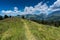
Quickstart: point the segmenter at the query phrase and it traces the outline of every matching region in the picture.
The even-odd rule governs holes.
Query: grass
[[[33,22],[29,21],[29,22],[26,21],[28,26],[29,26],[30,29],[32,33],[36,38],[38,40],[60,40],[60,26],[59,28],[52,26],[40,24]]]
[[[17,18],[10,18],[2,20],[0,22],[0,40],[30,40],[28,39],[32,40],[29,38],[27,38],[31,35],[33,35],[33,37],[37,40],[60,40],[60,27],[56,27],[47,25],[39,24],[28,20]],[[26,27],[27,25],[28,29],[24,28]],[[26,23],[26,26],[25,25],[24,23]],[[29,32],[30,34],[27,33]],[[22,22],[22,20],[23,20],[23,21]],[[28,30],[28,31],[27,32],[27,30]],[[30,32],[31,32],[32,33],[30,33]],[[25,33],[26,33],[26,34],[25,35]],[[27,34],[29,35],[26,35]]]
[[[17,18],[14,18],[10,19],[6,19],[1,21],[0,23],[1,25],[0,30],[1,32],[0,31],[1,34],[0,35],[2,35],[0,38],[2,40],[26,40],[25,33],[24,35],[25,31],[24,29],[23,22],[21,21],[22,20]],[[2,23],[3,24],[1,24],[1,23]]]

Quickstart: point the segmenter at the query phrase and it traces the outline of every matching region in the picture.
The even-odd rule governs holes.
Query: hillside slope
[[[39,24],[28,20],[17,18],[10,18],[0,21],[0,40],[60,40],[60,26],[59,28],[57,27],[46,25]]]

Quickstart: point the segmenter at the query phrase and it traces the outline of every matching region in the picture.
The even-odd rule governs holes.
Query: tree
[[[9,16],[10,19],[12,16]]]
[[[0,14],[0,20],[4,19],[3,18]]]
[[[5,18],[9,18],[6,14],[4,17]]]
[[[22,15],[22,18],[25,19],[24,15]]]

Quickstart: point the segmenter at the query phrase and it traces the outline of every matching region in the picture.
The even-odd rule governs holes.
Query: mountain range
[[[47,20],[51,21],[49,20],[58,21],[60,20],[60,10],[56,10],[58,11],[53,11],[53,12],[47,15],[46,14],[46,13],[34,14],[27,14],[23,16],[27,19],[34,20]]]

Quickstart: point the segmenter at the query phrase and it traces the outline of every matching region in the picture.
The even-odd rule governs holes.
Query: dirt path
[[[25,32],[25,33],[27,40],[36,40],[34,36],[34,34],[33,36],[30,30],[29,30],[28,26],[24,20],[21,20],[24,22]]]

